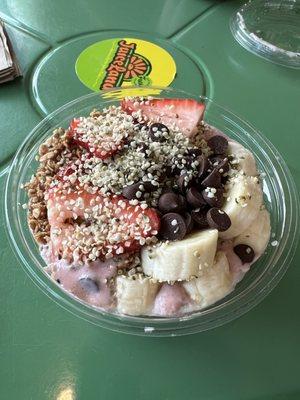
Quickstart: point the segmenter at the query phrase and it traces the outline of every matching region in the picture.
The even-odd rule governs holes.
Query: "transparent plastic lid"
[[[275,63],[295,68],[300,68],[300,1],[290,0],[273,0],[269,1],[261,0],[251,0],[242,6],[232,18],[230,23],[230,27],[234,37],[244,48]]]

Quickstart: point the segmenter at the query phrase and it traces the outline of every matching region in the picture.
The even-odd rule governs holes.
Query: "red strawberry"
[[[157,99],[142,101],[138,99],[122,99],[121,106],[124,111],[130,114],[137,111],[141,110],[142,117],[145,117],[152,122],[159,122],[164,124],[169,127],[174,125],[181,129],[184,134],[189,137],[195,133],[197,124],[202,120],[205,108],[205,104],[192,99]]]
[[[70,162],[62,167],[60,167],[56,175],[56,179],[60,181],[64,181],[64,180],[75,172],[78,168],[78,166],[74,163]]]
[[[66,187],[72,185],[73,189],[75,184],[80,186],[80,183],[77,177],[83,175],[88,175],[90,172],[90,168],[93,168],[89,164],[89,160],[93,160],[91,154],[87,153],[82,155],[81,158],[79,155],[77,160],[71,160],[67,162],[59,168],[55,176],[54,181],[64,182],[66,183]],[[59,188],[62,188],[61,184]]]
[[[159,229],[160,221],[157,212],[151,208],[142,209],[141,204],[135,205],[131,205],[128,200],[121,196],[104,196],[99,193],[92,194],[83,190],[69,193],[53,187],[48,193],[48,200],[47,204],[48,218],[51,228],[51,246],[54,257],[63,256],[63,258],[74,259],[74,250],[79,247],[88,248],[86,255],[95,248],[101,258],[108,253],[113,255],[126,253],[138,250],[145,242],[146,238],[156,235]],[[106,238],[100,240],[99,237]]]
[[[68,132],[68,136],[72,139],[73,143],[84,148],[97,157],[104,159],[111,157],[115,153],[123,148],[124,144],[123,138],[113,138],[113,136],[95,130],[91,133],[87,133],[88,127],[84,120],[73,119],[70,124]]]

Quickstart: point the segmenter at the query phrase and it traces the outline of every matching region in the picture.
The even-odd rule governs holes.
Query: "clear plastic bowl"
[[[242,6],[232,18],[230,24],[231,31],[236,40],[245,48],[253,53],[269,60],[275,63],[294,68],[300,68],[300,2],[293,0],[250,0]]]
[[[277,284],[290,264],[297,244],[299,221],[299,212],[297,192],[291,175],[284,161],[272,144],[261,135],[249,124],[231,112],[205,97],[198,97],[185,92],[166,88],[157,88],[151,89],[160,98],[192,98],[206,103],[205,121],[219,129],[251,150],[255,155],[260,173],[264,173],[263,188],[266,205],[271,214],[272,240],[279,243],[275,246],[269,244],[264,255],[256,262],[230,295],[206,309],[180,317],[167,318],[122,316],[98,309],[83,302],[62,290],[44,271],[45,263],[41,257],[37,246],[27,224],[26,212],[21,205],[27,202],[27,196],[21,185],[30,179],[37,167],[35,157],[42,142],[51,135],[53,130],[59,126],[67,127],[72,117],[87,115],[94,108],[102,108],[108,105],[118,103],[117,99],[127,95],[143,95],[149,92],[149,88],[126,88],[126,90],[116,89],[100,93],[93,93],[70,102],[48,116],[30,132],[18,150],[12,163],[6,183],[5,208],[7,231],[14,251],[26,272],[44,293],[60,305],[74,314],[94,324],[116,331],[139,335],[172,336],[196,333],[216,327],[236,318],[249,310],[263,299]]]

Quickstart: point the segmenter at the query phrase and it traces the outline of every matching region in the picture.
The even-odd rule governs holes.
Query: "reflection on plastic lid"
[[[75,400],[74,393],[74,392],[73,388],[69,387],[62,389],[58,394],[56,400]]]

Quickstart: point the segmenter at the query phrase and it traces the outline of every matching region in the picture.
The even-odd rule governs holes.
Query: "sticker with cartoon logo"
[[[176,74],[176,65],[172,56],[163,48],[151,42],[133,38],[114,38],[95,43],[83,50],[77,59],[75,67],[76,73],[81,82],[93,91],[96,91],[120,87],[124,88],[130,86],[158,86],[165,87],[170,85]]]

